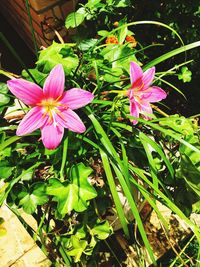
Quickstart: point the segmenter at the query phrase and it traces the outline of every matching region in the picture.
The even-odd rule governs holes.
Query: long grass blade
[[[33,43],[36,57],[38,57],[38,48],[36,39],[35,32],[32,21],[32,17],[30,11],[29,1],[27,0],[25,0],[27,12],[29,20],[29,23],[31,31]]]
[[[164,54],[162,56],[158,57],[155,59],[146,64],[143,68],[144,71],[164,61],[170,58],[179,54],[187,51],[191,49],[196,48],[200,46],[200,41],[198,41],[181,47]]]
[[[116,186],[111,169],[109,161],[107,156],[106,153],[101,150],[100,149],[100,153],[104,169],[107,179],[112,196],[114,201],[115,205],[119,218],[121,224],[124,232],[127,238],[129,239],[130,237],[128,228],[126,220],[122,206],[122,204],[120,201],[119,196],[116,189]]]
[[[136,174],[147,184],[154,190],[155,190],[158,195],[159,195],[160,199],[162,199],[164,204],[166,205],[182,219],[185,221],[185,222],[191,229],[196,235],[199,241],[200,241],[200,228],[197,226],[188,218],[186,216],[165,194],[156,187],[154,185],[146,176],[144,170],[137,168],[129,164],[129,168]],[[133,178],[132,179],[133,181]]]
[[[167,158],[159,145],[146,135],[144,133],[140,132],[139,136],[141,141],[144,141],[152,146],[152,147],[160,156],[165,163],[169,171],[172,178],[174,177],[174,170],[170,162]]]
[[[120,171],[116,166],[115,164],[111,162],[113,168],[118,178],[124,192],[125,196],[127,199],[134,217],[137,223],[138,228],[145,246],[154,265],[155,266],[157,266],[155,258],[151,247],[149,242],[144,228],[143,223],[140,216],[137,206],[127,185],[124,179],[123,175]]]

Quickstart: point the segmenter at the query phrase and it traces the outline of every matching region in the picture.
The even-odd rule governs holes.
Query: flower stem
[[[69,140],[68,136],[67,136],[64,141],[63,149],[62,160],[60,171],[60,179],[63,183],[64,179],[64,170],[66,162],[67,157],[68,143],[68,138]]]

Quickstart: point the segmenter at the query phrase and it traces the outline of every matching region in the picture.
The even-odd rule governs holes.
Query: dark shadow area
[[[36,60],[36,58],[34,54],[26,44],[25,40],[23,40],[7,21],[4,16],[3,17],[0,13],[0,31],[5,37],[8,41],[13,47],[16,51],[20,58],[21,58],[28,68],[30,68],[34,67],[34,64]],[[0,67],[5,70],[16,74],[20,74],[23,68],[19,62],[15,59],[11,52],[7,47],[1,40],[0,43]],[[1,81],[3,79],[2,75],[1,77]]]

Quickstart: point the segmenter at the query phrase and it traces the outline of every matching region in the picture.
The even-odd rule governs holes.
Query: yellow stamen
[[[60,106],[61,106],[66,109],[68,108],[66,104],[61,104],[59,101],[61,97],[60,95],[57,99],[55,99],[51,98],[42,100],[39,104],[38,102],[38,106],[41,106],[43,109],[43,113],[42,117],[44,118],[47,114],[48,116],[48,124],[51,124],[53,121],[53,123],[56,127],[57,123],[55,117],[56,113],[57,114],[64,119],[61,112],[58,108]]]

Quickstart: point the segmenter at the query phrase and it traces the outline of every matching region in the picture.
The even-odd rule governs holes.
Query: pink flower
[[[147,113],[151,114],[153,113],[150,104],[151,103],[157,102],[165,98],[166,98],[167,95],[164,90],[156,86],[151,86],[152,83],[155,75],[155,67],[153,67],[149,69],[143,73],[142,69],[141,68],[137,63],[131,61],[130,66],[130,72],[131,88],[129,89],[127,94],[129,98],[130,102],[130,114],[135,117],[139,117],[140,113],[144,115],[145,119],[152,119],[146,115],[144,114]],[[133,125],[137,124],[138,120],[133,120]]]
[[[37,85],[23,79],[17,79],[9,80],[7,84],[11,92],[18,98],[26,104],[32,107],[32,108],[25,116],[19,124],[16,134],[20,136],[32,133],[34,131],[39,128],[41,129],[42,139],[44,146],[49,149],[55,149],[61,142],[64,132],[64,128],[67,128],[73,132],[82,133],[86,130],[85,126],[77,114],[73,110],[83,107],[92,101],[94,97],[92,93],[86,91],[78,88],[74,88],[64,92],[65,77],[63,68],[61,64],[59,64],[52,69],[44,84],[43,90]]]

